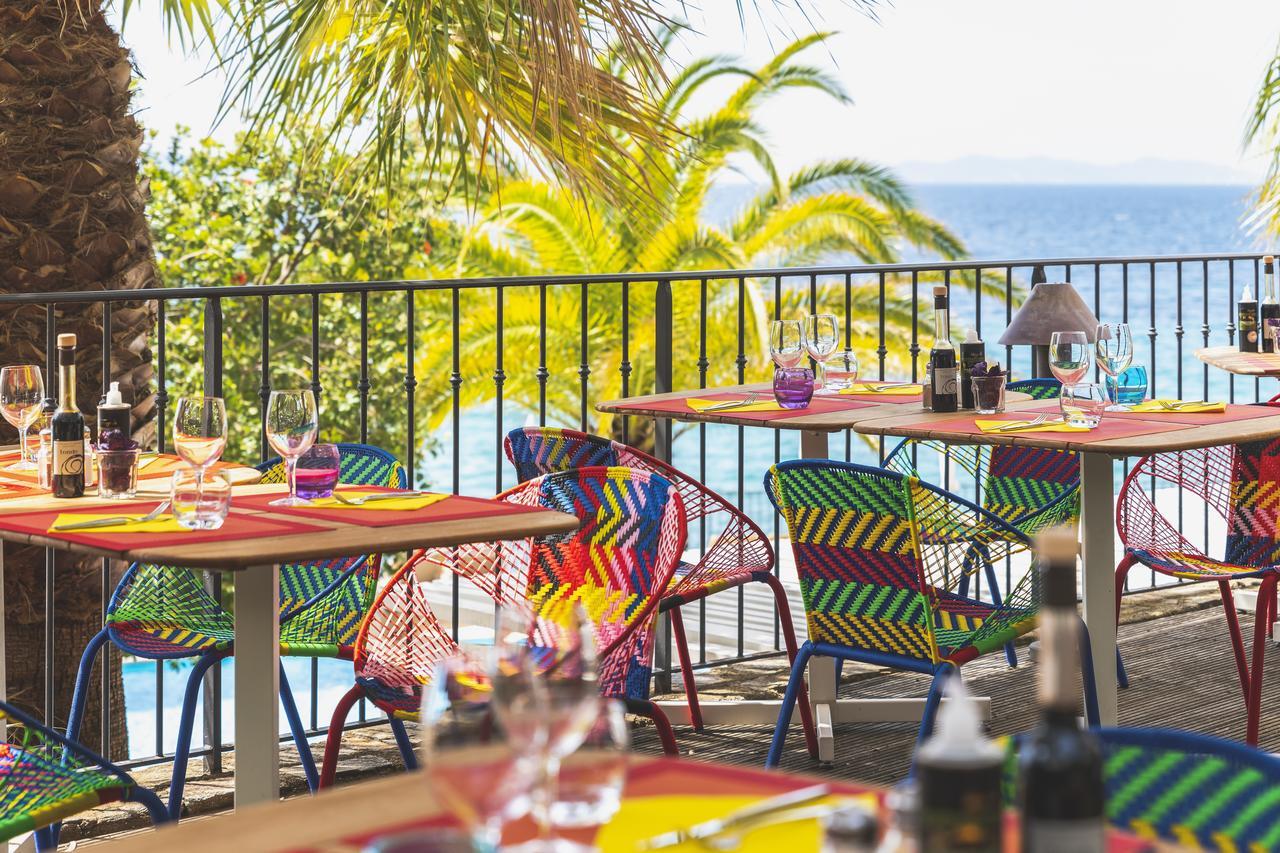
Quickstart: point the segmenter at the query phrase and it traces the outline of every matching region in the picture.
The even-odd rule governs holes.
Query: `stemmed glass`
[[[1063,331],[1052,333],[1049,348],[1050,370],[1064,387],[1077,384],[1086,376],[1089,366],[1089,347],[1086,333],[1082,331]]]
[[[827,389],[825,362],[835,352],[839,345],[839,333],[837,319],[834,314],[815,314],[808,317],[806,325],[806,348],[810,357],[814,359],[816,370],[814,386],[816,393],[832,393],[834,389]]]
[[[296,467],[298,458],[314,445],[318,431],[318,413],[314,395],[310,389],[272,391],[269,397],[265,429],[268,443],[285,461],[289,495],[270,502],[270,506],[296,506],[309,505],[311,501],[297,496]]]
[[[224,400],[220,397],[202,396],[180,397],[174,416],[173,439],[176,454],[195,470],[197,505],[202,497],[206,471],[220,459],[225,449],[227,438],[227,418]]]
[[[794,367],[800,364],[806,351],[804,328],[799,320],[775,320],[771,322],[770,337],[771,357],[777,367],[786,368]]]
[[[1133,355],[1133,348],[1131,330],[1127,323],[1106,323],[1098,325],[1095,340],[1097,365],[1112,381],[1131,366]],[[1115,404],[1107,407],[1107,411],[1123,411],[1127,409],[1127,405]]]
[[[40,415],[45,392],[41,371],[37,365],[9,365],[0,369],[0,413],[9,424],[17,429],[19,433],[20,459],[5,470],[13,471],[31,471],[37,468],[30,456],[27,440],[28,429]]]

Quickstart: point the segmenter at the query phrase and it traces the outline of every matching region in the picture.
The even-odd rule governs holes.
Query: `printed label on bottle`
[[[942,395],[956,395],[958,390],[958,370],[954,366],[944,368],[935,368],[933,372],[933,385],[935,394]]]
[[[57,441],[53,442],[53,475],[84,476],[84,441],[82,440]]]
[[[1105,830],[1102,819],[1070,821],[1038,819],[1033,818],[1028,820],[1024,833],[1028,849],[1043,853],[1098,853],[1106,849]]]

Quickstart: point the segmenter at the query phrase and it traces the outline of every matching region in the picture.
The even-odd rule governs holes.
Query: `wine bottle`
[[[83,415],[77,410],[75,400],[76,372],[75,363],[77,335],[63,333],[57,339],[59,378],[58,406],[52,419],[51,427],[53,444],[52,483],[53,496],[61,498],[73,498],[83,496],[85,488],[85,421]]]
[[[1239,352],[1259,352],[1258,319],[1258,303],[1254,298],[1251,289],[1247,283],[1238,303],[1237,310],[1238,346]]]
[[[1264,290],[1258,312],[1258,332],[1261,352],[1271,353],[1277,351],[1275,333],[1272,322],[1280,323],[1280,303],[1277,298],[1273,256],[1267,254],[1264,258]]]
[[[960,381],[961,409],[975,409],[974,389],[971,379],[971,373],[973,366],[986,361],[985,345],[974,329],[970,328],[967,332],[965,339],[960,345]]]
[[[1079,671],[1079,620],[1076,603],[1076,542],[1073,530],[1065,527],[1043,532],[1037,543],[1041,605],[1039,633],[1038,697],[1041,713],[1039,725],[1023,740],[1019,753],[1019,802],[1022,819],[1022,850],[1026,853],[1090,853],[1106,849],[1104,788],[1101,750],[1095,737],[1078,723],[1076,681]]]
[[[948,290],[942,285],[934,287],[934,307],[935,333],[933,347],[930,354],[932,392],[931,396],[932,410],[936,412],[956,412],[959,404],[958,383],[958,366],[956,350],[950,339],[949,324]]]

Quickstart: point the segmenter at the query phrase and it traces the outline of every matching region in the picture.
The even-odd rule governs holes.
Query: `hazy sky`
[[[1260,173],[1263,164],[1240,154],[1241,132],[1251,99],[1280,35],[1280,4],[1272,0],[1109,0],[902,0],[880,9],[878,22],[839,0],[812,0],[817,27],[839,31],[826,48],[811,51],[810,61],[830,65],[854,97],[854,105],[841,108],[814,94],[790,94],[760,116],[785,169],[824,156],[855,154],[891,165],[913,160],[938,161],[974,154],[1002,157],[1045,156],[1111,164],[1146,157],[1193,160]],[[145,77],[140,98],[144,123],[166,135],[179,123],[207,131],[221,85],[217,79],[196,80],[205,65],[168,48],[157,21],[155,0],[134,12],[124,34]],[[686,37],[675,59],[706,53],[745,53],[752,62],[764,62],[786,37],[776,26],[785,20],[797,31],[809,31],[803,17],[778,11],[795,0],[756,0],[757,13],[748,0],[748,25],[744,33],[733,0],[702,0],[704,8],[690,7],[689,17],[700,32]],[[774,26],[763,27],[757,15],[765,14]]]

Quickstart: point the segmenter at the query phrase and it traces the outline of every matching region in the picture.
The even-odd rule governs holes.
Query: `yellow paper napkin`
[[[1227,404],[1220,402],[1202,402],[1184,405],[1176,405],[1183,401],[1173,399],[1156,399],[1130,405],[1127,411],[1156,414],[1195,413],[1225,413]],[[1176,408],[1166,408],[1166,404],[1176,406]]]
[[[854,383],[848,388],[839,390],[839,394],[850,395],[864,395],[869,394],[877,396],[917,396],[923,393],[923,386],[919,384],[910,384],[897,387],[883,388],[883,383]]]
[[[54,530],[59,526],[121,517],[121,513],[62,513],[57,516],[47,532],[52,533],[75,533],[98,534],[131,533],[176,533],[189,532],[188,528],[183,527],[172,515],[165,516],[146,522],[131,522],[107,526],[69,530]]]
[[[436,494],[435,493],[401,498],[389,498],[367,502],[357,506],[348,505],[332,497],[312,500],[312,505],[329,509],[372,510],[385,511],[408,511],[422,509],[447,498],[448,494]],[[341,489],[342,495],[350,499],[356,499],[370,495],[379,494],[379,492],[366,490]]]
[[[1090,432],[1088,427],[1069,425],[1061,421],[1047,422],[1034,427],[1028,426],[1022,429],[1000,429],[1015,424],[1030,424],[1032,420],[998,420],[976,419],[975,423],[983,433],[996,432],[1011,434],[1021,434],[1035,432]]]
[[[617,814],[601,829],[595,844],[602,851],[634,851],[637,843],[665,832],[725,816],[739,809],[758,803],[765,798],[757,796],[685,796],[625,797]],[[821,840],[821,830],[816,818],[802,821],[765,826],[743,834],[738,851],[818,850]],[[878,809],[876,798],[871,795],[853,797],[833,797],[821,802],[856,802],[874,812]],[[672,851],[694,851],[707,849],[691,841],[668,849]]]
[[[785,411],[784,409],[774,401],[766,397],[763,399],[757,398],[756,402],[750,404],[716,410],[711,413],[722,412],[726,414],[732,413]],[[711,408],[730,402],[730,400],[722,400],[698,398],[690,398],[685,401],[694,412],[703,412]]]

